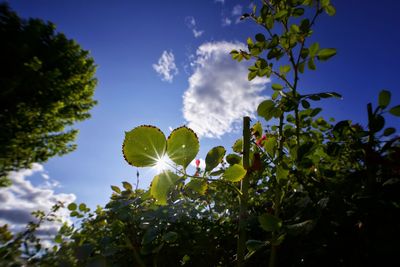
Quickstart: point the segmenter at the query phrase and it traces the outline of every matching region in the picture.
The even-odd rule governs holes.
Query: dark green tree
[[[97,103],[93,99],[94,90],[96,85],[94,60],[89,56],[89,52],[84,50],[73,40],[69,39],[63,34],[56,31],[53,23],[44,21],[40,19],[22,19],[4,3],[0,5],[0,121],[1,128],[0,135],[0,187],[8,183],[6,176],[7,172],[29,167],[32,162],[44,162],[53,156],[65,154],[74,150],[77,146],[73,142],[77,134],[77,130],[70,127],[75,122],[84,120],[90,117],[89,110]]]

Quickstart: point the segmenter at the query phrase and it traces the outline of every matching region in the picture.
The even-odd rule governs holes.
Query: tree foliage
[[[71,215],[82,220],[80,227],[64,226],[55,240],[60,246],[42,255],[41,266],[306,266],[395,266],[399,251],[400,187],[400,137],[395,135],[395,128],[385,127],[385,116],[399,116],[399,105],[392,105],[390,92],[382,89],[377,105],[367,104],[368,123],[364,127],[349,120],[328,121],[319,115],[321,108],[314,106],[320,99],[341,97],[335,92],[302,94],[299,89],[299,76],[307,70],[314,71],[321,62],[328,60],[337,53],[333,48],[320,48],[318,43],[308,44],[307,40],[312,35],[312,27],[321,14],[334,15],[335,9],[328,0],[265,0],[260,11],[255,7],[252,14],[244,14],[242,18],[250,18],[262,27],[266,34],[256,34],[255,40],[248,38],[248,51],[232,51],[233,58],[239,61],[252,59],[254,63],[249,69],[249,79],[272,76],[276,79],[272,85],[273,96],[258,105],[258,115],[265,120],[250,125],[249,117],[243,118],[243,136],[233,144],[231,153],[225,156],[226,149],[218,145],[207,153],[205,169],[200,168],[198,162],[193,174],[187,167],[189,162],[197,157],[199,145],[196,135],[186,127],[175,129],[167,139],[157,127],[145,125],[126,133],[123,150],[126,161],[136,167],[155,165],[158,159],[167,156],[174,160],[173,169],[157,174],[148,190],[134,190],[130,183],[123,181],[123,188],[112,186],[114,193],[105,208],[99,208],[93,213],[75,204],[70,204]],[[275,31],[274,25],[280,25],[282,30]],[[9,242],[5,249],[14,243]]]
[[[95,67],[93,59],[89,56],[89,52],[84,50],[73,40],[67,38],[64,34],[56,32],[54,24],[37,19],[22,19],[5,4],[0,4],[0,123],[1,127],[0,136],[0,176],[4,176],[7,172],[28,167],[34,162],[43,162],[56,155],[62,155],[74,150],[76,146],[73,142],[78,132],[70,127],[75,122],[85,120],[90,116],[88,112],[95,104],[93,97],[96,81],[94,77]]]

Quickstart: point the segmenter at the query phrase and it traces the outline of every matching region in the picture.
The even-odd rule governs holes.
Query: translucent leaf
[[[400,116],[400,105],[398,105],[394,107],[389,110],[389,111],[392,115],[399,116]]]
[[[317,55],[318,59],[322,61],[326,61],[327,60],[335,55],[336,55],[336,49],[330,48],[326,48],[318,51]]]
[[[186,185],[186,188],[190,189],[195,192],[196,192],[201,195],[204,195],[207,189],[208,185],[206,180],[202,179],[200,179],[192,178],[190,182]]]
[[[221,146],[218,146],[213,148],[208,152],[205,160],[206,166],[205,170],[207,171],[211,171],[221,163],[224,157],[226,152],[225,148]]]
[[[223,175],[223,178],[226,180],[233,182],[237,182],[243,179],[245,176],[247,172],[243,167],[243,166],[238,164],[234,164],[226,169]]]
[[[258,106],[257,111],[258,115],[266,119],[267,121],[271,119],[272,117],[272,111],[274,108],[274,102],[271,100],[265,100]]]
[[[156,203],[160,205],[166,205],[167,203],[167,199],[168,195],[179,179],[180,177],[171,171],[168,170],[154,177],[152,182],[151,185],[150,191],[152,196],[156,199]]]
[[[199,150],[199,142],[196,134],[190,129],[184,126],[173,130],[167,140],[167,152],[169,157],[172,161],[178,165],[182,166],[185,168],[191,163],[196,156]]]
[[[256,136],[257,137],[261,137],[263,133],[263,131],[262,126],[260,122],[255,123],[252,127],[252,134]]]
[[[330,5],[329,5],[325,7],[325,12],[330,16],[334,16],[336,13],[336,8],[334,6]]]
[[[132,186],[129,182],[123,181],[125,182],[122,182],[124,188],[129,191],[132,190]]]
[[[276,172],[276,178],[278,182],[281,180],[286,179],[288,178],[289,170],[287,170],[280,166],[278,166]]]
[[[313,43],[309,48],[309,53],[311,57],[315,56],[319,49],[319,43],[317,42],[315,43]]]
[[[157,128],[153,126],[139,126],[130,131],[125,133],[125,137],[123,145],[123,153],[126,161],[130,164],[137,167],[143,167],[154,166],[157,162],[158,159],[162,158],[165,153],[166,149],[166,139],[164,134]]]
[[[86,204],[82,203],[79,205],[79,210],[83,212],[86,211],[87,207],[86,208]]]
[[[271,85],[273,86],[271,86],[273,90],[282,90],[284,87],[280,84],[275,84],[277,83],[273,84]]]
[[[115,192],[119,194],[121,193],[121,191],[119,187],[117,186],[111,185],[111,189]]]
[[[242,139],[238,139],[238,141],[237,139],[232,147],[233,151],[237,153],[242,153],[243,141]]]
[[[264,148],[267,153],[272,157],[276,156],[275,155],[276,150],[277,146],[277,138],[273,136],[271,136],[264,140]]]
[[[278,230],[282,227],[282,221],[278,218],[270,214],[266,213],[258,217],[258,220],[262,229],[266,231],[270,232]]]

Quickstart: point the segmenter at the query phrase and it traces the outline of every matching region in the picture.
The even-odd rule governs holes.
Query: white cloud
[[[172,82],[174,77],[178,74],[178,70],[175,63],[175,59],[173,53],[164,50],[161,56],[158,61],[158,64],[154,64],[152,65],[154,70],[160,75],[161,75],[163,81]]]
[[[215,3],[219,3],[224,4],[225,0],[214,0]]]
[[[232,10],[232,15],[235,16],[241,16],[243,12],[243,7],[240,5],[235,5]]]
[[[18,232],[24,230],[27,223],[35,220],[31,213],[38,210],[44,211],[46,215],[57,202],[69,203],[75,201],[76,197],[75,194],[55,193],[53,189],[59,186],[59,182],[47,176],[42,165],[34,163],[30,169],[26,169],[16,172],[10,172],[9,177],[12,182],[11,187],[0,188],[0,200],[1,204],[0,211],[0,225],[9,224],[9,229],[13,232]],[[50,239],[53,238],[62,224],[62,222],[55,221],[44,223],[39,229],[37,233],[40,238],[48,244]],[[26,178],[36,173],[48,177],[43,185],[35,186]],[[60,209],[57,213],[60,219],[65,222],[70,222],[68,214],[70,213],[65,209]]]
[[[226,17],[225,16],[222,20],[222,26],[227,26],[231,25],[232,21],[230,18]]]
[[[219,137],[226,133],[231,132],[241,121],[243,116],[252,116],[260,102],[267,97],[261,95],[261,94],[269,80],[265,79],[257,78],[250,82],[247,79],[249,62],[243,62],[239,63],[231,59],[229,52],[234,49],[245,49],[245,45],[241,43],[221,42],[203,43],[198,49],[196,53],[196,58],[191,64],[194,69],[193,73],[189,78],[189,87],[185,92],[183,96],[183,115],[189,126],[201,137]]]
[[[204,30],[199,30],[197,27],[196,21],[194,17],[192,16],[187,16],[185,19],[186,26],[191,30],[195,38],[199,38],[200,37],[204,34]]]

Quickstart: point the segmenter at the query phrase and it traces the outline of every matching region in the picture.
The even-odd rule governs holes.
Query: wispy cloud
[[[228,26],[232,24],[232,20],[231,19],[227,17],[223,17],[222,20],[222,26]]]
[[[173,52],[164,51],[163,52],[157,63],[152,65],[153,69],[160,75],[163,81],[172,82],[174,77],[178,74],[178,70],[175,63],[175,58]]]
[[[186,26],[191,30],[195,38],[199,38],[200,37],[204,34],[204,30],[199,30],[197,27],[196,21],[194,17],[192,16],[187,16],[185,19]]]
[[[0,211],[0,225],[8,224],[11,231],[18,232],[23,230],[28,222],[36,220],[31,214],[34,211],[40,210],[48,213],[54,205],[59,202],[68,203],[75,201],[76,197],[75,194],[55,193],[54,188],[59,186],[59,182],[49,177],[46,173],[42,165],[38,164],[33,164],[31,169],[27,169],[16,172],[11,172],[9,176],[12,182],[12,186],[4,188],[0,188],[0,200],[1,204]],[[46,242],[55,234],[61,226],[61,222],[54,221],[54,222],[47,222],[42,225],[38,232],[39,237]],[[41,174],[44,180],[44,184],[34,186],[27,178],[36,173]],[[60,209],[57,213],[62,221],[69,222],[68,211],[64,209]]]
[[[243,11],[243,7],[242,6],[238,4],[239,5],[235,5],[232,10],[232,15],[235,16],[241,16]]]
[[[219,3],[224,4],[225,0],[214,0],[215,3]]]
[[[200,137],[219,137],[226,133],[231,132],[240,121],[243,116],[254,114],[257,106],[266,97],[261,94],[269,80],[258,78],[250,82],[247,80],[248,68],[251,63],[245,62],[238,63],[232,60],[229,52],[233,49],[245,49],[245,45],[241,43],[221,42],[203,43],[198,49],[196,53],[196,57],[192,63],[194,69],[193,73],[189,78],[189,87],[185,92],[183,96],[183,115],[187,122],[189,127],[193,129]]]

